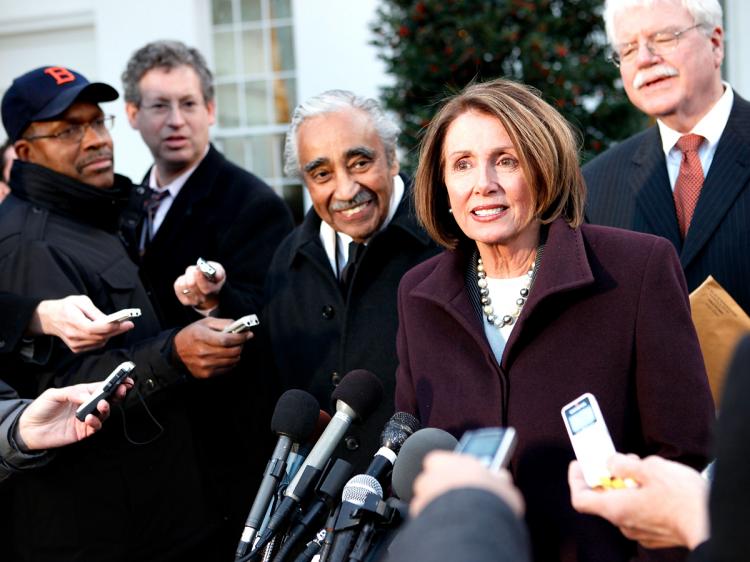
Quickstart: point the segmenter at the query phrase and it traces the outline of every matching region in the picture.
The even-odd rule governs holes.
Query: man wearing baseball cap
[[[25,397],[35,397],[46,388],[102,380],[122,361],[134,361],[136,385],[120,411],[113,411],[113,418],[98,435],[60,451],[54,462],[11,483],[12,506],[5,507],[12,516],[9,559],[41,561],[159,561],[185,559],[201,545],[205,529],[211,526],[204,500],[204,478],[200,474],[184,398],[185,387],[231,369],[238,362],[243,345],[252,334],[222,334],[229,319],[206,318],[178,330],[162,331],[145,289],[117,234],[119,217],[134,186],[127,178],[114,174],[112,140],[109,134],[114,119],[104,114],[98,103],[117,99],[117,91],[104,83],[91,83],[83,75],[61,66],[40,67],[16,78],[2,99],[2,121],[19,157],[12,167],[10,182],[12,193],[0,207],[0,290],[41,300],[75,294],[88,295],[96,307],[108,314],[128,307],[141,309],[133,330],[111,339],[104,348],[75,355],[57,338],[41,337],[27,341],[16,363],[0,375]],[[226,420],[205,420],[217,424],[217,431],[225,431]]]

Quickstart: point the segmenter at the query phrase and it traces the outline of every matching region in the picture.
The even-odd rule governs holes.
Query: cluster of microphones
[[[333,453],[352,423],[364,421],[376,409],[382,398],[382,385],[376,376],[366,370],[355,370],[345,376],[332,395],[336,411],[332,418],[320,409],[317,400],[307,392],[294,389],[283,394],[277,402],[270,427],[279,437],[251,508],[236,553],[235,562],[362,562],[378,558],[387,540],[406,517],[414,480],[421,470],[423,459],[428,452],[438,449],[452,450],[458,441],[448,432],[432,428],[421,429],[417,419],[403,411],[395,413],[383,428],[380,449],[376,452],[365,473],[352,476],[352,465],[345,460],[333,458]],[[384,496],[390,489],[391,497]]]

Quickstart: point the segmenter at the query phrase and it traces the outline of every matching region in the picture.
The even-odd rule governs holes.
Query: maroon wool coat
[[[440,427],[458,436],[467,429],[490,426],[515,426],[519,440],[510,467],[524,498],[536,561],[625,561],[636,553],[636,547],[603,519],[577,514],[570,505],[566,466],[575,457],[559,412],[562,406],[587,391],[597,397],[617,451],[646,455],[657,454],[701,469],[707,461],[714,410],[700,349],[691,319],[685,281],[674,248],[663,238],[588,224],[574,230],[560,219],[550,225],[545,249],[532,291],[512,332],[499,366],[486,340],[481,319],[471,302],[464,281],[470,254],[460,250],[445,252],[409,270],[400,283],[396,408],[419,416],[423,426]],[[681,559],[684,552],[640,551],[640,559]]]

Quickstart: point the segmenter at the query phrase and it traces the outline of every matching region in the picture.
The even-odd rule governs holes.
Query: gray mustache
[[[353,198],[347,201],[336,201],[331,204],[330,209],[332,211],[339,211],[349,209],[355,207],[372,199],[371,195],[368,191],[362,190],[357,193]]]

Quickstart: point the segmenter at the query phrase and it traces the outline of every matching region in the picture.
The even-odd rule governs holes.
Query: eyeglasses
[[[68,143],[77,143],[81,142],[89,128],[93,129],[97,134],[101,135],[107,133],[114,125],[115,116],[111,115],[107,115],[96,119],[88,123],[75,124],[57,133],[22,137],[28,141],[32,141],[42,139],[54,139]]]
[[[149,104],[144,104],[140,107],[145,111],[156,116],[162,117],[167,115],[173,111],[175,107],[179,109],[180,113],[187,115],[190,115],[196,112],[199,108],[201,103],[193,99],[187,99],[176,102],[160,101]]]
[[[679,43],[681,36],[688,31],[701,27],[703,24],[697,24],[682,30],[674,32],[668,31],[663,31],[655,33],[646,38],[645,46],[653,56],[661,56],[675,50]],[[610,55],[610,59],[613,64],[618,67],[624,62],[630,62],[635,59],[639,49],[639,42],[630,42],[618,46]]]

